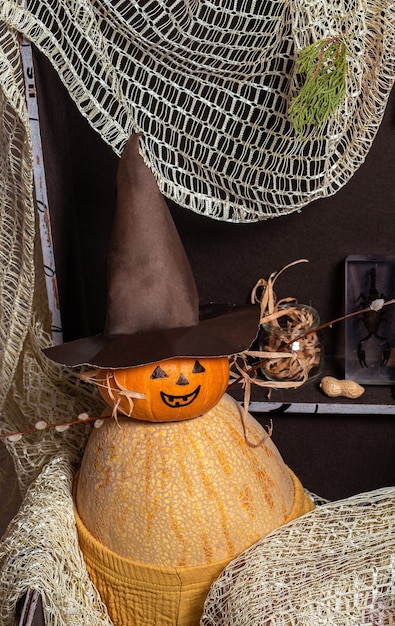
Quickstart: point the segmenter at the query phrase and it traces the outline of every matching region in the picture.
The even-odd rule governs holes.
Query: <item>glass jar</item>
[[[263,362],[260,368],[261,373],[267,380],[288,383],[290,388],[294,382],[297,386],[306,381],[315,378],[320,372],[322,365],[322,350],[318,335],[314,330],[320,323],[318,312],[310,306],[296,303],[285,303],[279,305],[277,309],[281,316],[276,319],[261,325],[258,337],[259,350],[271,354]]]

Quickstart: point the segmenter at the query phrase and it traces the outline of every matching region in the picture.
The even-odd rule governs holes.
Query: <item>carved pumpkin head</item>
[[[118,369],[97,370],[95,376],[101,395],[107,403],[121,413],[139,420],[158,422],[180,421],[197,417],[207,412],[217,404],[227,389],[229,378],[229,361],[227,357],[196,358],[174,358],[130,368]]]

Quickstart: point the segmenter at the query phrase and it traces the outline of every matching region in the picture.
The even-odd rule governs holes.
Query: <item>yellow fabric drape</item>
[[[164,568],[136,562],[118,555],[97,541],[87,529],[75,509],[77,527],[81,549],[90,575],[108,609],[111,618],[115,626],[198,626],[204,602],[211,585],[231,559],[207,565],[179,568]],[[311,499],[304,491],[300,482],[293,472],[289,469],[294,485],[294,502],[286,523],[312,510],[314,505]]]

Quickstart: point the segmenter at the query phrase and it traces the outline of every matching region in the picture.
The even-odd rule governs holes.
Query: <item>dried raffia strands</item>
[[[354,626],[359,625],[392,626],[395,622],[395,488],[391,487],[357,495],[332,503],[326,503],[265,537],[230,563],[212,586],[207,598],[200,626],[315,626],[319,624],[335,626]]]
[[[264,349],[254,350],[247,350],[230,358],[230,375],[229,388],[240,383],[244,390],[244,395],[242,419],[246,420],[251,394],[251,383],[267,389],[269,398],[273,389],[288,388],[297,388],[304,384],[308,379],[310,371],[320,363],[321,351],[317,333],[305,333],[310,330],[313,319],[310,309],[306,307],[301,310],[296,307],[294,298],[284,298],[278,302],[274,289],[274,284],[281,274],[289,268],[299,263],[308,262],[308,259],[300,259],[287,265],[277,272],[273,272],[267,280],[263,278],[258,280],[252,291],[251,302],[260,302],[260,324],[273,324],[275,329],[281,331],[279,320],[284,317],[293,318],[291,333],[289,328],[284,331],[284,336],[271,337]],[[249,358],[258,359],[259,367],[267,368],[274,378],[263,379],[257,376],[257,365],[251,367]],[[293,347],[295,341],[300,342],[297,351]],[[272,432],[269,427],[269,437]]]
[[[241,378],[244,385],[248,387],[247,395],[245,402],[249,399],[249,382],[268,388],[284,388],[297,387],[306,382],[312,369],[319,365],[321,356],[321,349],[317,334],[313,332],[307,334],[317,323],[310,307],[302,305],[298,306],[294,298],[285,298],[278,301],[274,289],[274,284],[284,271],[298,263],[307,262],[307,259],[301,259],[287,265],[278,272],[273,272],[267,280],[262,278],[258,280],[252,291],[251,302],[260,302],[260,325],[268,328],[267,338],[261,350],[246,351],[243,356],[243,366],[237,365],[237,357],[232,364],[237,373],[233,374],[233,379]],[[262,362],[261,366],[267,373],[270,380],[261,380],[254,376],[249,376],[249,369],[246,365],[246,357],[252,357]]]
[[[317,333],[313,332],[303,335],[318,324],[310,308],[291,304],[283,307],[283,301],[279,301],[276,306],[279,316],[267,326],[267,334],[263,343],[263,352],[272,352],[276,356],[266,359],[261,366],[267,376],[279,381],[295,382],[306,381],[311,371],[319,365],[321,357],[321,349]]]
[[[112,375],[108,369],[105,373],[105,375],[97,376],[99,370],[95,369],[91,369],[80,373],[79,375],[81,379],[94,385],[98,388],[103,387],[105,388],[112,403],[112,412],[111,414],[114,419],[117,419],[117,415],[119,411],[119,407],[122,398],[126,398],[128,403],[128,415],[131,415],[133,408],[133,398],[146,398],[145,394],[130,390],[125,387],[120,385],[119,381],[115,383]],[[114,394],[114,384],[117,391],[116,396]]]

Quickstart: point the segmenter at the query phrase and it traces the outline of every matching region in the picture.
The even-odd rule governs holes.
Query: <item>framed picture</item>
[[[345,265],[346,277],[345,283],[346,287],[346,314],[360,310],[360,315],[356,315],[346,320],[345,377],[367,385],[388,385],[395,382],[395,305],[384,306],[385,302],[395,297],[395,257],[390,256],[352,255],[347,257]]]

